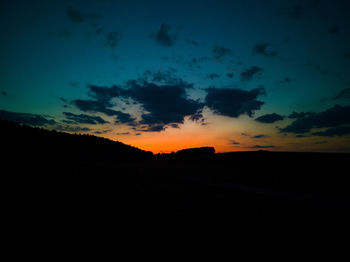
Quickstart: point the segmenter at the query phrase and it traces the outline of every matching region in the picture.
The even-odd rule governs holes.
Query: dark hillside
[[[82,159],[86,160],[90,159],[94,161],[99,160],[125,161],[146,160],[151,159],[153,154],[125,144],[107,139],[90,135],[84,135],[72,134],[39,128],[35,128],[25,125],[0,120],[0,133],[1,137],[0,139],[4,149],[8,150],[6,154],[11,153],[15,155],[21,155],[30,157],[39,156],[46,158],[55,157],[78,159]]]
[[[34,220],[40,216],[52,222],[75,218],[85,219],[97,216],[112,217],[116,223],[169,223],[232,224],[240,231],[262,230],[277,231],[294,228],[299,230],[322,225],[324,229],[345,226],[349,207],[348,172],[349,154],[269,152],[215,153],[213,148],[183,150],[178,153],[157,155],[117,142],[92,136],[68,134],[25,126],[1,121],[1,149],[4,154],[2,161],[2,176],[7,194],[5,206],[12,219],[16,220],[24,216],[29,216]]]

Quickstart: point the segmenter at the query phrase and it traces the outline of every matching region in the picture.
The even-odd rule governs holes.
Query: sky
[[[179,0],[175,1],[107,0],[53,0],[49,1],[27,0],[5,0],[0,3],[0,30],[2,37],[0,45],[0,118],[33,126],[73,133],[89,134],[104,137],[158,153],[166,153],[193,147],[212,146],[219,152],[262,150],[281,151],[350,152],[350,36],[349,1],[331,0],[244,0]]]

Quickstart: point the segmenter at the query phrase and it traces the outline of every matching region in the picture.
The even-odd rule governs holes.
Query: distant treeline
[[[16,156],[25,156],[26,153],[30,157],[39,156],[45,158],[55,157],[66,158],[73,158],[83,160],[100,160],[127,161],[149,160],[153,159],[162,160],[182,160],[186,159],[193,160],[199,160],[211,158],[215,155],[215,151],[214,147],[207,147],[184,149],[177,152],[166,154],[158,154],[154,156],[152,152],[142,150],[137,148],[123,143],[92,135],[82,134],[71,134],[42,128],[32,127],[22,124],[0,120],[0,131],[3,148],[7,150],[7,154],[13,153]]]
[[[52,158],[74,158],[84,160],[112,160],[116,161],[137,160],[147,160],[152,159],[154,153],[146,151],[115,141],[91,135],[72,134],[39,128],[36,128],[16,123],[0,120],[0,138],[3,152],[8,156],[19,157],[24,157],[33,158],[35,155],[45,159]]]

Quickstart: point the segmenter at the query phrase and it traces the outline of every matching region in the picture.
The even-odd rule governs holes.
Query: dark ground
[[[112,218],[114,224],[155,223],[175,224],[230,225],[238,232],[248,232],[254,230],[277,232],[288,230],[306,231],[311,229],[336,232],[347,227],[350,202],[349,191],[348,164],[350,159],[348,154],[303,153],[251,152],[216,154],[199,154],[193,153],[183,156],[154,156],[150,153],[118,143],[89,136],[75,136],[23,126],[1,121],[1,127],[2,175],[6,215],[11,220],[42,221],[49,224],[65,221],[90,219],[96,217],[108,220]]]

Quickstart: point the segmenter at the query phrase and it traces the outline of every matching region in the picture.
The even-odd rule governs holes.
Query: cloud
[[[55,128],[55,130],[61,131],[72,132],[87,132],[91,131],[91,129],[86,127],[73,126],[67,125],[56,125]]]
[[[91,13],[91,14],[86,13],[76,9],[72,6],[69,6],[67,9],[67,16],[71,22],[76,23],[82,23],[88,20],[94,20],[99,18],[100,16],[96,14]]]
[[[103,113],[109,116],[114,116],[118,114],[118,111],[117,111],[107,107],[111,106],[107,104],[103,101],[90,100],[76,99],[77,100],[73,100],[72,103],[74,105],[79,109],[84,112],[99,113]]]
[[[221,115],[232,117],[238,117],[243,114],[246,114],[251,117],[255,111],[260,109],[264,102],[257,100],[257,97],[266,93],[265,88],[258,88],[247,91],[239,89],[217,88],[206,88],[207,94],[205,99],[206,105],[215,113]]]
[[[120,133],[116,133],[116,135],[130,135],[130,132],[122,132]]]
[[[89,90],[88,95],[93,98],[102,103],[107,107],[112,107],[111,100],[114,98],[119,96],[123,93],[123,89],[120,87],[116,85],[109,87],[92,85],[88,84],[87,86]]]
[[[325,128],[329,127],[330,128],[350,124],[350,106],[335,105],[331,108],[325,111],[319,113],[315,113],[305,117],[299,118],[292,123],[288,126],[280,129],[281,132],[290,133],[297,133],[297,134],[309,132],[312,128]]]
[[[272,56],[276,56],[276,52],[272,51],[269,51],[267,50],[270,45],[270,43],[264,43],[262,44],[258,44],[253,47],[253,53],[259,54],[262,55],[271,57]]]
[[[204,118],[202,112],[203,111],[198,111],[200,112],[196,112],[196,113],[191,115],[189,119],[195,122],[200,122],[198,121],[204,122]]]
[[[183,82],[182,79],[175,76],[174,74],[177,70],[173,68],[169,68],[165,70],[159,70],[155,72],[153,72],[149,70],[147,70],[144,72],[144,76],[143,80],[160,84],[166,84],[175,85],[180,84],[180,86]]]
[[[335,100],[350,99],[350,88],[346,88],[342,90],[334,97],[334,101]]]
[[[223,46],[215,45],[212,50],[213,57],[218,61],[219,61],[226,56],[231,54],[232,53],[231,49],[229,49]]]
[[[261,73],[263,70],[262,68],[255,66],[253,66],[245,71],[241,72],[240,77],[242,81],[246,81],[250,80],[257,74]]]
[[[172,34],[170,33],[171,29],[171,26],[163,23],[164,24],[161,24],[160,28],[156,33],[154,37],[155,41],[159,44],[166,47],[169,47],[174,45],[176,40],[176,34]]]
[[[257,121],[263,123],[273,123],[277,121],[283,120],[283,117],[282,116],[275,113],[271,113],[273,114],[266,114],[259,117],[255,119]]]
[[[269,137],[269,136],[262,134],[258,134],[260,135],[252,136],[253,139],[267,138]]]
[[[187,98],[186,90],[194,87],[192,85],[184,82],[179,78],[175,78],[165,74],[153,74],[150,70],[146,75],[152,77],[152,79],[162,83],[151,82],[141,79],[128,81],[124,88],[115,85],[108,87],[92,85],[88,85],[89,90],[88,94],[92,99],[85,100],[81,99],[73,100],[72,103],[83,112],[99,112],[107,115],[116,117],[116,123],[123,123],[133,126],[140,131],[160,131],[164,130],[166,126],[176,127],[180,124],[184,122],[184,117],[194,115],[193,120],[197,117],[204,105],[197,101]],[[143,108],[143,112],[139,121],[134,118],[130,114],[113,109],[112,98],[125,99],[130,99]]]
[[[102,124],[109,123],[106,121],[98,116],[92,116],[84,114],[79,114],[79,115],[68,112],[63,112],[67,119],[77,124],[91,124],[95,125],[98,124]]]
[[[198,47],[199,45],[200,44],[196,41],[192,39],[186,39],[186,43],[187,43],[194,46]]]
[[[42,115],[34,114],[23,113],[11,112],[4,110],[0,110],[0,119],[18,123],[25,124],[33,126],[41,126],[52,125],[56,124],[56,120],[48,119]]]
[[[345,135],[350,134],[350,126],[338,126],[340,127],[336,127],[330,128],[325,131],[315,132],[311,134],[314,136],[319,136],[328,137],[341,136]]]
[[[208,79],[209,78],[212,80],[216,78],[220,78],[220,75],[219,75],[215,73],[212,73],[208,75]]]
[[[285,83],[290,83],[292,81],[291,78],[287,77],[286,77],[280,82]]]
[[[227,77],[231,78],[235,75],[232,73],[227,73],[227,75],[226,73]]]
[[[109,130],[100,130],[94,131],[94,134],[105,134],[112,131],[113,130],[107,129]]]
[[[106,43],[105,45],[108,47],[113,48],[115,48],[121,39],[121,33],[119,32],[110,32],[109,34],[108,32]]]
[[[150,83],[146,81],[129,81],[129,90],[126,90],[123,96],[132,98],[135,101],[142,105],[142,106],[147,112],[142,115],[140,123],[148,125],[151,129],[153,131],[163,130],[159,127],[173,123],[183,123],[185,116],[190,116],[197,113],[203,106],[202,104],[197,101],[187,98],[186,89],[191,88],[193,86],[183,82],[173,85],[159,85],[155,83]]]
[[[7,93],[5,91],[1,91],[1,95],[3,96],[7,96]]]
[[[234,145],[239,145],[240,143],[236,141],[233,140],[229,142]]]
[[[116,119],[116,123],[128,123],[130,125],[134,125],[134,121],[137,120],[129,114],[127,113],[125,113],[121,111],[115,111]]]
[[[305,117],[314,114],[310,112],[303,112],[297,113],[299,112],[293,112],[292,114],[287,117],[293,119]]]

